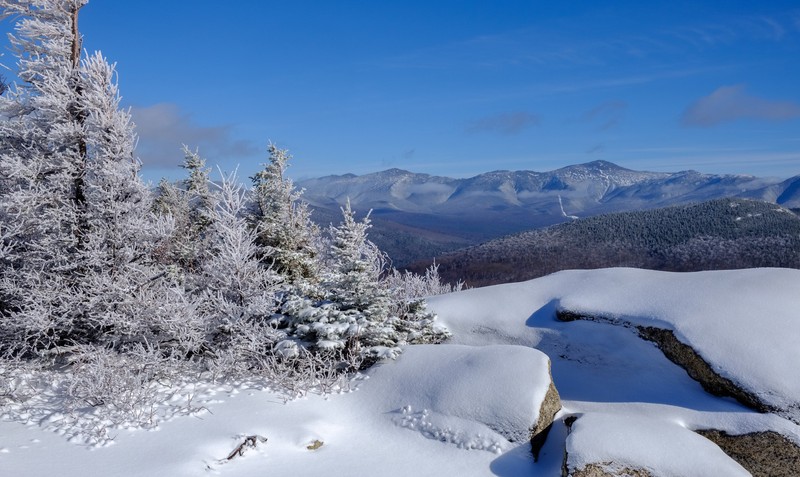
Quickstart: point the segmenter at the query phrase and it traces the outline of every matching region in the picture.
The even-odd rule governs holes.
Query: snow
[[[9,408],[0,424],[0,474],[79,476],[101,474],[126,476],[153,475],[288,475],[475,476],[560,475],[564,448],[573,469],[593,462],[648,469],[654,475],[748,475],[738,464],[692,430],[717,429],[735,434],[773,429],[800,445],[800,426],[776,414],[758,414],[729,399],[713,397],[625,324],[653,326],[674,330],[678,338],[692,346],[720,372],[778,406],[795,406],[800,392],[798,342],[800,326],[800,270],[769,269],[690,273],[653,272],[631,269],[562,272],[528,282],[468,290],[429,299],[429,306],[454,335],[449,344],[406,347],[398,360],[381,363],[353,383],[354,392],[327,396],[312,395],[285,403],[280,396],[254,384],[197,385],[192,398],[197,414],[172,418],[152,430],[115,429],[113,446],[101,447],[68,441],[56,408],[37,413]],[[563,405],[537,463],[533,463],[524,435],[535,420],[548,383],[548,355]],[[604,317],[615,322],[559,322],[554,315],[561,308]],[[248,435],[263,436],[268,440],[230,461],[223,460]],[[577,417],[569,434],[562,418]],[[307,449],[317,441],[323,443],[315,450]]]
[[[579,470],[588,464],[610,462],[615,464],[611,468],[621,470],[625,468],[642,468],[652,471],[655,475],[696,476],[722,475],[730,477],[751,475],[747,471],[729,457],[715,444],[677,423],[639,415],[593,413],[582,417],[575,422],[566,444],[569,465]]]
[[[605,269],[586,271],[566,271],[528,282],[469,290],[459,295],[439,297],[431,300],[431,307],[454,333],[456,342],[475,344],[488,340],[492,342],[513,342],[541,348],[559,346],[555,342],[568,328],[583,327],[587,333],[575,333],[569,339],[582,340],[589,335],[588,329],[606,329],[586,323],[553,324],[556,307],[637,325],[651,326],[674,330],[678,339],[690,345],[720,374],[743,386],[774,406],[792,410],[800,420],[800,375],[796,365],[800,359],[800,298],[800,271],[788,269],[758,269],[685,273],[658,272],[636,269]],[[607,361],[620,352],[605,346],[596,358]],[[621,361],[610,367],[616,375],[617,369],[629,356],[620,355]],[[502,314],[493,310],[502,303]],[[614,332],[602,332],[611,340]],[[625,366],[633,369],[635,362]]]
[[[717,372],[752,391],[767,403],[782,409],[794,409],[795,422],[800,422],[800,372],[797,367],[800,360],[800,313],[800,271],[785,269],[759,269],[689,273],[665,273],[628,269],[572,274],[571,281],[580,283],[580,288],[571,290],[561,298],[561,306],[567,309],[604,315],[638,325],[659,327],[675,330],[677,338],[693,347]]]
[[[408,417],[415,411],[426,410],[435,415],[449,416],[485,424],[489,428],[513,442],[526,442],[530,437],[529,429],[537,422],[539,408],[550,385],[549,360],[545,354],[531,348],[506,345],[475,347],[459,345],[425,345],[408,347],[397,361],[383,364],[371,374],[372,380],[382,383],[369,391],[388,412],[403,409]],[[456,429],[459,425],[442,423],[446,427]]]
[[[576,452],[569,465],[618,461],[649,469],[657,475],[740,475],[742,471],[708,472],[716,467],[734,469],[737,465],[718,450],[708,451],[706,442],[689,430],[720,429],[734,435],[771,429],[800,444],[800,427],[774,414],[755,414],[734,401],[710,396],[679,367],[669,362],[655,346],[638,338],[635,331],[619,325],[645,325],[674,330],[678,338],[691,346],[720,373],[797,417],[800,378],[796,365],[800,358],[796,344],[800,336],[800,270],[762,269],[690,273],[673,273],[628,269],[607,269],[587,271],[565,271],[527,282],[476,289],[429,299],[429,305],[453,333],[453,341],[465,344],[506,343],[535,347],[551,356],[554,381],[565,405],[560,417],[571,415],[579,417],[567,444]],[[589,321],[559,322],[554,316],[558,308],[609,319],[616,324]]]
[[[314,395],[284,404],[279,396],[257,389],[218,387],[205,387],[194,396],[195,405],[208,409],[194,416],[170,420],[154,431],[118,430],[114,445],[102,448],[70,443],[56,433],[44,431],[36,419],[26,425],[15,422],[0,422],[2,439],[0,461],[4,475],[41,475],[78,476],[107,474],[124,476],[143,475],[287,475],[448,475],[483,475],[503,451],[515,453],[521,445],[529,455],[528,430],[536,421],[539,406],[550,384],[547,356],[534,349],[507,345],[476,347],[457,345],[423,345],[410,347],[395,361],[376,366],[359,382],[353,393],[323,397]],[[268,441],[228,462],[223,459],[248,435],[264,436]],[[519,469],[533,464],[522,457],[509,464],[506,457],[504,468]],[[316,451],[307,448],[317,440],[323,443]]]

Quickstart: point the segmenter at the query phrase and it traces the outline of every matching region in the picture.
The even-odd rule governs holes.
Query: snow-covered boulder
[[[532,348],[510,345],[478,346],[446,345],[419,345],[406,347],[398,360],[378,366],[370,372],[370,379],[363,391],[377,394],[384,404],[386,412],[392,413],[397,424],[420,432],[427,437],[453,443],[461,447],[501,451],[506,447],[497,442],[499,436],[510,442],[523,442],[545,434],[560,406],[560,399],[551,379],[549,358],[543,353]]]
[[[731,477],[751,475],[748,471],[722,451],[717,445],[678,423],[629,414],[590,413],[575,419],[566,443],[565,475],[577,477],[634,476],[638,477],[661,476],[706,476],[717,475]]]
[[[598,317],[606,321],[636,327],[643,338],[656,342],[669,358],[682,366],[708,390],[716,394],[733,396],[745,404],[758,410],[775,412],[800,424],[800,375],[796,364],[800,361],[800,348],[796,345],[800,337],[800,269],[761,269],[684,273],[669,273],[630,269],[613,269],[572,273],[575,287],[560,298],[560,307],[579,315]]]

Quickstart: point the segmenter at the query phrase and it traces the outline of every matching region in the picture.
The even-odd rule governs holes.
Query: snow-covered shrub
[[[409,271],[401,272],[396,269],[391,269],[386,278],[387,284],[392,291],[393,295],[402,297],[407,301],[411,301],[432,296],[445,294],[460,291],[464,288],[464,283],[460,281],[453,285],[446,282],[442,282],[438,271],[439,265],[435,262],[426,270],[424,275],[419,275]]]

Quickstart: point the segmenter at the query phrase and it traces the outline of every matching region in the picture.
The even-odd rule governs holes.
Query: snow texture
[[[402,410],[404,415],[411,417],[414,411],[425,410],[436,415],[449,416],[482,423],[513,442],[524,442],[530,439],[530,428],[537,422],[540,407],[550,384],[549,360],[545,354],[533,349],[519,346],[499,345],[476,347],[457,345],[424,345],[408,347],[397,361],[383,364],[372,375],[373,381],[379,381],[379,400],[391,411]]]
[[[646,468],[655,475],[747,475],[737,464],[691,430],[718,429],[733,434],[773,430],[800,444],[800,426],[775,414],[758,414],[733,401],[710,396],[654,346],[623,326],[585,321],[558,322],[554,314],[558,307],[672,329],[725,374],[756,389],[770,385],[774,396],[790,402],[799,376],[791,367],[796,358],[799,271],[778,269],[680,274],[623,269],[565,272],[524,283],[468,290],[429,299],[429,304],[453,332],[454,345],[408,346],[398,360],[379,365],[358,382],[356,392],[325,397],[313,395],[284,404],[280,396],[247,384],[197,385],[190,397],[198,414],[164,421],[155,431],[117,429],[113,446],[99,448],[69,442],[58,430],[59,409],[49,415],[30,414],[26,424],[21,408],[0,420],[0,469],[3,475],[60,475],[66,477],[105,474],[124,476],[165,475],[181,476],[214,475],[239,476],[269,475],[496,476],[560,475],[565,445],[572,466],[615,461],[615,465]],[[510,443],[507,432],[529,427],[547,387],[546,358],[532,347],[547,353],[564,407],[558,417],[577,416],[570,436],[560,418],[555,423],[537,463],[533,463],[528,442]],[[248,435],[266,436],[268,441],[230,461],[223,460]],[[318,440],[324,444],[314,451],[306,448]]]
[[[734,477],[751,475],[747,471],[729,457],[715,444],[677,423],[666,420],[636,415],[593,413],[576,419],[566,443],[569,468],[580,469],[591,463],[613,463],[609,467],[615,470],[643,468],[654,475],[696,477],[719,475]]]
[[[528,282],[469,290],[461,294],[431,299],[432,307],[460,342],[473,343],[486,340],[548,347],[555,339],[553,331],[568,327],[595,328],[589,323],[571,323],[560,326],[552,323],[556,308],[618,320],[623,324],[650,326],[673,330],[677,338],[690,346],[720,374],[755,394],[767,403],[800,418],[800,373],[796,365],[800,360],[800,349],[795,345],[800,339],[800,271],[788,269],[758,269],[685,273],[656,272],[637,269],[605,269],[586,271],[566,271]],[[603,353],[595,357],[599,360],[609,360],[615,353]],[[502,308],[502,315],[494,310],[499,303]],[[574,338],[583,340],[583,334]]]

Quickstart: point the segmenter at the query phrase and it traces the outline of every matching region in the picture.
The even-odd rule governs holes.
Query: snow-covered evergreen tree
[[[152,247],[158,240],[150,213],[149,192],[138,176],[139,164],[134,155],[135,134],[129,113],[120,109],[114,69],[99,53],[80,60],[80,38],[77,28],[77,12],[85,2],[76,0],[40,0],[28,2],[3,1],[3,8],[21,16],[13,42],[17,48],[22,85],[14,85],[0,103],[4,119],[0,123],[0,168],[7,179],[0,197],[0,216],[5,237],[1,282],[4,316],[1,323],[5,352],[35,356],[58,354],[91,345],[121,348],[138,341],[160,342],[173,341],[186,325],[175,326],[174,317],[159,313],[143,313],[153,295],[162,296],[170,284],[157,278],[163,274],[150,263]]]
[[[261,249],[262,260],[272,266],[274,270],[285,278],[287,283],[302,288],[304,293],[308,292],[318,280],[318,228],[311,220],[307,204],[300,200],[302,192],[296,190],[291,180],[284,175],[290,158],[287,151],[279,149],[275,144],[269,144],[269,161],[264,168],[252,177],[251,203],[248,221],[257,234],[257,242]]]
[[[209,177],[210,169],[206,168],[205,161],[198,152],[183,146],[184,160],[182,167],[188,171],[189,176],[178,185],[169,182],[163,179],[159,184],[153,207],[154,211],[158,214],[171,216],[174,223],[174,231],[171,237],[163,243],[159,250],[159,257],[162,262],[177,265],[184,273],[194,273],[200,269],[203,256],[207,247],[207,231],[211,224],[213,202],[209,188]]]
[[[66,335],[82,320],[81,299],[74,291],[85,266],[78,257],[86,245],[85,183],[86,159],[85,114],[81,106],[82,83],[79,60],[80,38],[76,29],[78,11],[85,2],[78,0],[46,0],[30,2],[0,1],[5,16],[20,15],[15,34],[10,36],[18,61],[20,85],[13,84],[0,101],[0,175],[4,182],[0,199],[0,212],[7,247],[0,284],[7,317],[3,318],[4,339],[11,340],[19,352],[50,348],[67,344]]]
[[[275,310],[275,286],[280,280],[277,274],[259,260],[259,248],[256,244],[256,234],[248,227],[245,216],[245,196],[234,174],[223,178],[210,195],[208,242],[209,246],[206,260],[203,261],[201,274],[203,311],[208,320],[210,332],[218,339],[228,339],[242,327],[255,327],[262,329],[261,338],[266,344],[270,344],[275,331],[268,328],[267,322]],[[255,336],[259,333],[244,333]]]
[[[368,238],[370,223],[369,214],[358,222],[349,202],[342,208],[343,218],[339,225],[330,227],[324,258],[321,287],[325,294],[323,301],[301,296],[292,296],[284,302],[281,310],[290,335],[297,337],[316,349],[356,349],[368,364],[379,358],[393,358],[399,354],[401,345],[423,342],[440,342],[448,336],[447,331],[435,324],[435,316],[426,310],[424,302],[418,299],[407,301],[403,295],[392,296],[391,282],[386,280],[386,269],[388,261],[385,256]]]

